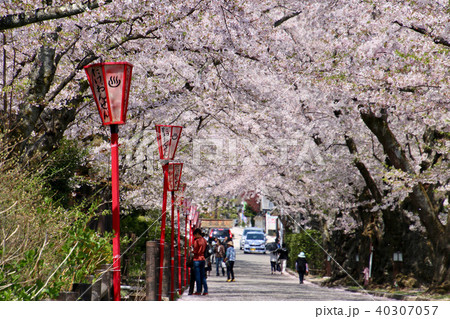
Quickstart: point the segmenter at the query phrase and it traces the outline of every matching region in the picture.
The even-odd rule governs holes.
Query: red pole
[[[189,246],[192,247],[193,243],[193,223],[194,222],[190,221],[189,234],[190,235],[189,238]]]
[[[120,215],[119,192],[119,175],[118,152],[118,125],[110,125],[111,135],[111,163],[112,167],[111,171],[112,193],[112,207],[113,229],[114,233],[113,244],[113,279],[114,301],[120,301],[120,285],[121,277],[120,270],[121,272],[120,261]]]
[[[189,231],[190,235],[189,242],[190,242],[190,246],[192,246],[193,242],[193,226],[194,226],[192,221],[190,221],[190,227]]]
[[[180,208],[178,205],[177,210],[177,233],[178,241],[177,239],[178,246],[177,244],[178,256],[178,280],[179,292],[181,292],[182,288],[182,284],[181,271],[182,267],[181,262],[181,251],[180,242],[181,244],[180,237]]]
[[[188,253],[191,254],[191,250],[193,237],[192,232],[192,222],[190,219],[188,228],[189,236],[189,242]],[[188,283],[190,284],[191,277],[193,276],[192,269],[192,267],[190,273],[189,271]]]
[[[171,253],[171,283],[170,300],[174,300],[174,290],[175,274],[174,261],[175,257],[174,246],[174,233],[175,229],[174,222],[175,200],[174,202],[175,193],[173,190],[171,193]]]
[[[185,250],[184,267],[184,287],[188,286],[187,285],[187,264],[188,252],[187,247],[188,249],[188,244],[187,240],[188,238],[187,234],[188,224],[188,218],[186,210],[185,213],[185,236],[184,245]]]
[[[160,250],[160,270],[159,275],[158,296],[158,301],[162,301],[162,289],[163,275],[164,253],[165,236],[166,218],[167,195],[168,168],[167,164],[163,166],[163,172],[164,176],[163,185],[163,203],[162,208],[161,225]]]

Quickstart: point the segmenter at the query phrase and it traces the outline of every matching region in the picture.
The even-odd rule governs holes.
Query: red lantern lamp
[[[186,187],[186,183],[181,183],[179,189],[180,193],[177,197],[177,204],[178,206],[182,206],[184,201],[184,196]]]
[[[182,171],[183,163],[169,163],[168,166],[168,191],[178,191],[180,187],[180,183]]]
[[[103,125],[109,125],[111,132],[111,177],[112,199],[112,207],[113,229],[114,233],[113,242],[113,280],[114,300],[117,301],[121,300],[120,289],[120,272],[121,268],[120,263],[121,259],[120,248],[120,214],[119,187],[118,128],[118,124],[125,124],[132,73],[132,65],[127,62],[110,62],[89,65],[84,67]]]
[[[175,195],[174,192],[179,190],[183,163],[169,163],[169,161],[174,159],[175,154],[181,134],[182,128],[181,126],[164,125],[156,125],[158,149],[162,162],[164,177],[163,204],[162,209],[160,247],[160,272],[158,290],[158,300],[162,300],[162,291],[163,269],[164,254],[165,232],[166,217],[167,195],[168,190],[172,193],[171,218],[172,227],[171,240],[171,268],[172,278],[174,278],[174,209],[175,203],[174,199]],[[171,285],[170,300],[174,300],[174,287],[172,281]]]
[[[133,65],[127,62],[106,62],[104,63],[93,64],[84,67],[102,121],[102,125],[123,124],[126,122],[126,118],[132,73]]]
[[[156,125],[158,148],[161,160],[173,160],[175,155],[178,144],[179,139],[181,135],[182,128],[181,126],[163,125]]]
[[[197,210],[197,206],[195,204],[194,209],[193,224],[193,226],[194,224],[196,228],[198,228],[199,214]]]

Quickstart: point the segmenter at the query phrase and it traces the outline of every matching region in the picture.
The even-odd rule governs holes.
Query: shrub
[[[75,174],[82,166],[84,157],[87,153],[87,149],[81,150],[78,146],[76,141],[62,140],[58,148],[46,159],[41,175],[46,188],[47,188],[53,199],[62,205],[67,206],[72,198],[72,194]]]
[[[297,258],[299,253],[303,251],[306,255],[310,269],[323,269],[323,252],[318,244],[322,244],[322,237],[320,231],[311,230],[307,230],[300,233],[290,234],[286,234],[285,239],[286,246],[289,252],[288,263],[288,267],[295,270],[295,262]]]
[[[29,178],[21,181],[26,184],[9,193],[9,198],[21,202],[4,210],[6,201],[3,196],[0,200],[0,206],[3,212],[0,216],[0,237],[3,244],[0,253],[0,300],[38,300],[48,298],[52,299],[56,298],[61,290],[70,290],[74,282],[85,282],[88,275],[93,274],[96,268],[101,264],[112,262],[112,254],[109,234],[100,235],[86,226],[88,222],[95,214],[95,205],[86,210],[82,205],[68,210],[54,205],[50,199],[39,196],[37,184],[30,188]],[[6,187],[3,182],[2,188]]]
[[[122,263],[124,275],[125,278],[145,276],[145,264],[146,242],[153,240],[159,240],[160,236],[160,225],[158,221],[160,212],[159,210],[152,210],[132,209],[130,213],[121,219],[121,246],[123,250],[122,254],[124,254]],[[170,224],[166,228],[166,235],[165,239],[168,244],[170,241]]]
[[[96,215],[96,203],[84,202],[76,206],[69,208],[62,207],[59,200],[51,197],[52,193],[48,188],[48,179],[44,180],[41,174],[26,172],[17,165],[13,165],[11,161],[0,155],[0,295],[0,300],[31,300],[52,299],[57,297],[61,289],[70,290],[73,283],[86,280],[87,275],[94,274],[94,270],[102,263],[111,263],[112,255],[109,234],[100,235],[87,227],[88,221]]]

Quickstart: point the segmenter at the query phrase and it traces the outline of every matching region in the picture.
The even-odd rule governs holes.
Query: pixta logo
[[[271,140],[261,139],[257,140],[241,139],[210,138],[208,139],[195,139],[193,142],[193,165],[199,165],[213,163],[216,165],[232,166],[237,165],[292,165],[296,166],[313,165],[323,165],[324,161],[319,148],[311,137],[301,141],[294,139],[285,139]]]

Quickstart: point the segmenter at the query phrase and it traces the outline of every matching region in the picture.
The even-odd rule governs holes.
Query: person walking
[[[198,228],[193,231],[194,238],[193,251],[194,256],[193,258],[194,272],[196,280],[196,291],[194,295],[202,295],[202,287],[203,289],[203,295],[208,295],[208,288],[206,280],[205,263],[205,258],[204,254],[207,247],[207,241],[203,238],[201,229]]]
[[[279,254],[279,259],[281,266],[281,274],[282,274],[286,271],[286,267],[288,256],[288,250],[285,243],[283,243],[281,248],[277,249],[277,251]]]
[[[191,250],[194,248],[192,247],[190,247],[190,251],[188,257],[187,264],[187,268],[189,272],[190,276],[189,274],[190,281],[189,286],[188,295],[193,295],[195,284],[195,277],[193,261],[193,254]]]
[[[205,255],[205,275],[207,279],[208,277],[209,276],[212,269],[212,259],[214,255],[213,256],[213,251],[211,246],[207,241],[207,246],[205,250],[204,257]]]
[[[303,284],[304,282],[304,278],[305,274],[307,275],[309,270],[308,268],[308,264],[306,258],[306,256],[304,252],[301,252],[298,256],[295,266],[296,266],[296,269],[299,275],[299,280],[300,284]]]
[[[231,240],[227,242],[227,246],[228,246],[226,253],[225,260],[227,268],[227,282],[234,282],[235,280],[233,266],[234,268],[234,263],[236,259],[236,255],[232,240]]]
[[[277,254],[276,250],[271,250],[269,257],[270,255],[271,272],[272,276],[277,271],[277,267],[278,253]]]
[[[222,275],[225,276],[225,270],[222,264],[224,260],[225,254],[225,247],[223,246],[218,238],[215,238],[216,245],[215,245],[214,249],[216,265],[216,276],[220,276],[219,270],[219,266],[220,267],[222,271]]]

